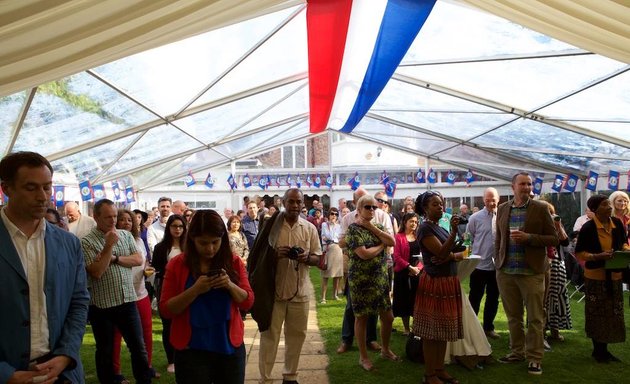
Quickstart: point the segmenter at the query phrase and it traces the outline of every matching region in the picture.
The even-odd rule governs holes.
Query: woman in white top
[[[321,289],[322,293],[321,303],[326,303],[326,298],[328,278],[333,278],[333,285],[334,299],[338,301],[339,283],[343,275],[343,256],[342,251],[338,244],[341,231],[341,226],[338,219],[339,215],[338,209],[333,207],[329,211],[328,221],[323,223],[321,227],[321,234],[323,247],[326,251],[327,265],[327,270],[321,271],[322,279]]]
[[[152,264],[155,269],[156,276],[155,280],[156,288],[156,296],[158,303],[160,299],[162,283],[167,263],[173,258],[182,252],[183,245],[185,240],[188,221],[183,216],[176,214],[172,214],[169,218],[166,224],[165,232],[163,240],[156,245],[153,252]],[[174,373],[175,369],[173,356],[175,351],[170,343],[170,332],[171,320],[161,317],[163,326],[162,340],[168,363],[167,372]]]
[[[143,264],[132,268],[133,281],[137,299],[136,303],[140,317],[144,342],[148,357],[149,366],[151,367],[152,377],[159,378],[160,375],[152,367],[152,315],[150,299],[145,284],[146,250],[143,240],[140,237],[140,223],[134,213],[125,209],[119,209],[118,214],[116,228],[131,232],[135,240],[137,251],[142,255]],[[121,333],[116,329],[114,336],[113,363],[116,382],[124,383],[125,379],[121,373],[120,360],[121,338]],[[152,273],[153,269],[148,266],[146,273]]]

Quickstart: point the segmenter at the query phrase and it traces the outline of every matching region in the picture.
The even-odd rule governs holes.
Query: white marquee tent
[[[0,3],[0,153],[34,149],[53,161],[56,173],[75,183],[88,179],[98,183],[129,177],[140,190],[181,180],[187,173],[227,166],[235,161],[309,137],[307,52],[304,2],[272,0],[164,1],[14,1]],[[508,180],[515,170],[526,170],[552,177],[557,173],[586,177],[591,170],[603,175],[614,169],[625,175],[630,166],[630,2],[626,0],[579,0],[549,1],[486,0],[438,1],[423,28],[372,109],[349,136],[408,153],[499,180]]]

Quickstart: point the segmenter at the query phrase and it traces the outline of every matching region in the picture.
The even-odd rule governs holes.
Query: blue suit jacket
[[[62,375],[74,383],[84,383],[84,375],[79,353],[86,325],[89,300],[89,296],[86,286],[86,273],[79,238],[53,225],[46,225],[45,242],[46,257],[45,286],[50,348],[52,355],[66,355],[75,360]],[[2,313],[0,317],[0,383],[5,383],[16,370],[27,370],[30,358],[30,320],[28,284],[22,264],[4,223],[0,219],[0,301]]]

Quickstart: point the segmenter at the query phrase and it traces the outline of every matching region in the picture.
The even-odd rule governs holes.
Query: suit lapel
[[[16,249],[6,227],[5,227],[4,223],[0,218],[0,258],[4,259],[25,281],[27,280],[23,266]]]

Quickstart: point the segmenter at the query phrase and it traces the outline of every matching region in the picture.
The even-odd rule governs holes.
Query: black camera
[[[297,246],[294,246],[290,248],[288,252],[288,258],[292,260],[297,260],[299,257],[304,251],[301,247]]]

